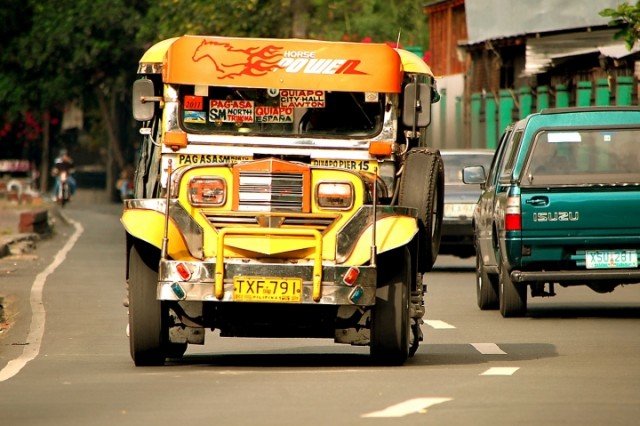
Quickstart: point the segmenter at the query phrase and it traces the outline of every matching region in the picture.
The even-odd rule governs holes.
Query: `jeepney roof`
[[[396,51],[400,56],[403,66],[405,72],[420,74],[425,74],[433,77],[432,71],[430,68],[419,56],[412,52],[402,49],[397,48]]]
[[[141,63],[156,64],[162,63],[165,55],[170,45],[180,37],[174,37],[159,42],[150,47],[143,55],[139,62]]]
[[[166,83],[242,87],[264,87],[296,89],[377,92],[399,93],[404,71],[432,75],[431,70],[416,54],[400,49],[394,49],[385,44],[334,42],[298,39],[237,38],[187,35],[161,41],[148,49],[140,60],[138,73],[162,73]]]

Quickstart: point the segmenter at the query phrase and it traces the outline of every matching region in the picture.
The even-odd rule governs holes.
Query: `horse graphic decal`
[[[193,62],[198,62],[206,58],[212,61],[218,74],[218,79],[233,79],[238,76],[244,75],[248,76],[257,77],[262,76],[276,69],[283,68],[278,65],[283,56],[283,48],[272,45],[261,47],[252,47],[244,49],[237,49],[227,42],[209,41],[204,40],[197,48],[192,57]]]

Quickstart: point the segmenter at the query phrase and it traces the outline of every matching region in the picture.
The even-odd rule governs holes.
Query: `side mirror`
[[[155,110],[154,102],[159,101],[160,98],[154,96],[154,86],[152,81],[147,79],[139,79],[134,82],[132,92],[132,110],[134,119],[142,122],[151,120],[154,116]]]
[[[468,166],[463,168],[463,182],[466,184],[484,184],[486,180],[485,170],[483,166]]]
[[[429,126],[431,119],[431,89],[427,84],[421,83],[410,83],[405,86],[404,93],[404,102],[402,114],[402,121],[405,126],[414,128],[423,128]]]

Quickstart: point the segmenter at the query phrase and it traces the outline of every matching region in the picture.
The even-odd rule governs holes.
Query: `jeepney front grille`
[[[284,213],[280,214],[266,214],[263,216],[257,216],[252,214],[234,213],[204,213],[204,215],[211,226],[216,229],[222,229],[228,227],[267,227],[290,228],[311,228],[316,229],[322,233],[329,229],[341,216],[340,214],[304,214],[294,213],[288,214]]]
[[[303,212],[303,173],[297,173],[245,172],[241,171],[239,175],[238,200],[238,211],[278,211],[299,212]]]

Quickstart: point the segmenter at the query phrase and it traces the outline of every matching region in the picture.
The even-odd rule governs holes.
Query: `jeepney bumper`
[[[298,303],[308,304],[346,305],[371,306],[375,304],[377,270],[374,266],[357,266],[357,278],[350,285],[345,282],[344,277],[352,267],[348,266],[322,265],[322,280],[319,287],[320,297],[315,299],[313,277],[314,266],[313,261],[306,262],[300,261],[284,261],[280,263],[264,263],[256,261],[226,259],[224,264],[223,297],[216,297],[215,285],[216,267],[215,258],[210,261],[194,262],[167,260],[160,260],[157,299],[165,301],[204,301],[234,302],[234,277],[244,277],[281,278],[285,279],[298,278],[302,279],[301,297]],[[186,269],[190,273],[187,279],[178,271]],[[263,301],[280,302],[276,299]]]

